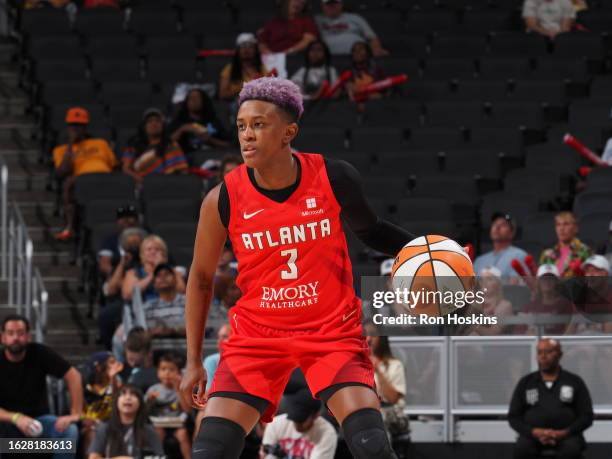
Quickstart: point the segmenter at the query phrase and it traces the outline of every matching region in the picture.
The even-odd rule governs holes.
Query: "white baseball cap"
[[[605,270],[609,274],[611,273],[611,269],[609,261],[604,256],[600,255],[593,255],[588,258],[583,262],[582,266],[583,270],[588,264],[596,268],[601,270]]]
[[[394,265],[394,260],[395,259],[391,258],[383,261],[380,266],[380,275],[383,276],[389,275],[392,273],[393,263]]]
[[[250,33],[240,33],[237,38],[236,41],[236,45],[237,47],[242,46],[242,45],[251,43],[252,44],[256,44],[257,40],[254,34]]]
[[[560,275],[556,265],[552,264],[541,264],[537,271],[537,278],[539,278],[545,275],[552,275],[558,278],[560,277]]]
[[[494,266],[487,266],[481,270],[479,274],[482,278],[482,276],[490,275],[498,278],[501,279],[502,275],[501,271],[496,267]]]

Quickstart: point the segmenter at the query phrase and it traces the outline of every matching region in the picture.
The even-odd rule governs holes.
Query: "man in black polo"
[[[537,459],[542,449],[555,449],[557,459],[579,459],[585,446],[583,431],[590,427],[593,421],[593,410],[590,394],[584,382],[579,376],[562,369],[559,364],[562,354],[560,343],[553,339],[541,339],[537,346],[537,358],[539,371],[527,375],[520,380],[514,392],[511,402],[508,416],[511,427],[520,434],[514,452],[514,459]]]

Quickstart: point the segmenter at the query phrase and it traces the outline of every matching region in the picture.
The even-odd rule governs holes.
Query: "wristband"
[[[16,425],[18,421],[23,415],[22,413],[17,412],[16,414],[15,412],[11,418],[11,422]]]

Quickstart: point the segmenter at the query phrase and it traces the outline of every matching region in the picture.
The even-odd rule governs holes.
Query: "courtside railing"
[[[26,316],[31,323],[35,340],[43,343],[47,320],[48,293],[39,270],[33,266],[33,258],[34,248],[22,215],[16,203],[8,203],[8,169],[5,162],[0,157],[0,224],[2,233],[0,239],[2,260],[1,271],[1,280],[6,282],[6,304],[10,307],[14,307],[17,313]]]

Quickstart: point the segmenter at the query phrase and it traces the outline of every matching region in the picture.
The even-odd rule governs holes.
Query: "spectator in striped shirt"
[[[134,178],[137,183],[142,183],[143,178],[150,174],[161,174],[186,173],[188,169],[187,160],[181,148],[176,142],[171,140],[167,132],[163,113],[159,109],[151,108],[144,113],[142,122],[137,133],[129,142],[122,156],[123,171]]]

